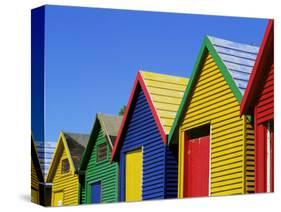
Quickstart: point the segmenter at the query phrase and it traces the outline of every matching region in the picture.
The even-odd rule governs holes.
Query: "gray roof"
[[[253,68],[259,49],[259,47],[230,41],[214,37],[208,36],[209,39],[220,57],[224,63],[235,82],[240,91],[243,96],[248,83],[249,78]]]
[[[122,116],[109,115],[100,113],[97,113],[97,117],[105,134],[107,138],[110,143],[111,147],[115,146],[114,145],[115,140],[120,126],[122,121]]]
[[[64,133],[69,150],[75,167],[77,171],[79,164],[85,149],[89,140],[89,135],[85,134],[82,134],[65,132]]]
[[[52,158],[57,143],[56,142],[44,141],[35,141],[36,146],[40,163],[44,176],[47,176],[48,171]]]

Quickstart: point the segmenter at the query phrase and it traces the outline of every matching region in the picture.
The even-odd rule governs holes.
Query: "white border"
[[[29,202],[30,185],[30,82],[30,9],[47,3],[52,4],[112,8],[188,13],[256,17],[272,17],[276,18],[275,25],[275,53],[276,57],[275,64],[276,70],[280,67],[279,63],[280,36],[280,30],[279,22],[281,19],[279,1],[273,0],[257,0],[253,1],[237,0],[231,0],[227,1],[219,0],[142,0],[53,0],[52,1],[34,0],[25,1],[19,0],[12,1],[2,1],[0,8],[0,25],[1,29],[0,40],[0,71],[1,75],[0,80],[0,92],[1,102],[0,106],[1,152],[0,157],[1,169],[0,179],[1,185],[0,198],[1,202],[0,207],[0,211],[36,211],[44,209]],[[199,198],[179,200],[156,201],[128,204],[113,204],[78,207],[53,208],[50,210],[64,210],[69,212],[78,210],[87,211],[97,210],[110,211],[116,210],[125,211],[132,211],[136,212],[149,210],[166,211],[204,211],[233,211],[244,210],[250,208],[256,211],[273,210],[274,212],[278,208],[280,200],[280,155],[277,151],[280,150],[280,142],[275,142],[276,157],[275,164],[279,169],[275,169],[275,194],[266,194],[242,196]],[[280,126],[279,122],[281,103],[276,101],[275,106],[276,121],[275,127],[276,137],[279,138]],[[275,97],[279,96],[280,86],[275,83]],[[275,71],[275,82],[280,81],[280,71]]]

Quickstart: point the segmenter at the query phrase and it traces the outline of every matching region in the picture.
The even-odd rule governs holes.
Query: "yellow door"
[[[63,191],[58,191],[60,192],[53,192],[53,199],[52,206],[62,206],[63,204]]]
[[[31,200],[33,203],[37,203],[38,205],[39,201],[39,192],[36,190],[35,189],[31,189]]]
[[[142,199],[142,151],[143,150],[139,149],[126,153],[126,164],[125,162],[126,170],[126,177],[125,175],[126,180],[125,191],[126,189],[125,195],[125,199],[127,202],[136,201],[141,201]]]

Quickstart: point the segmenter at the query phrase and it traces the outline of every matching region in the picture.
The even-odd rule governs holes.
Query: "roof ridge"
[[[123,115],[113,114],[105,113],[101,112],[97,112],[97,114],[107,116],[118,117]]]
[[[217,40],[226,41],[231,43],[235,43],[251,47],[255,47],[259,49],[259,46],[257,45],[255,45],[247,43],[235,41],[229,39],[225,39],[223,38],[210,35],[207,35],[205,36],[212,40],[213,39]]]
[[[78,136],[89,136],[89,134],[85,133],[78,133],[74,132],[76,133],[72,132],[68,132],[62,131],[62,133],[71,137],[73,136],[71,135]]]
[[[140,70],[138,71],[142,74],[143,73],[149,73],[157,75],[164,75],[170,77],[180,78],[187,79],[185,78],[189,79],[187,77],[175,75],[168,74],[155,72],[153,71]]]

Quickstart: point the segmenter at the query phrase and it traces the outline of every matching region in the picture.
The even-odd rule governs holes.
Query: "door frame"
[[[270,121],[267,121],[266,125],[266,192],[273,192],[274,190],[274,130],[272,128],[271,130]]]
[[[144,153],[144,146],[140,146],[138,147],[134,147],[122,153],[122,157],[124,158],[124,168],[123,173],[124,178],[123,193],[124,197],[123,195],[123,199],[126,203],[126,154],[133,151],[141,150],[142,156],[143,157]],[[141,186],[143,183],[143,158],[142,158],[142,171],[141,182]],[[141,201],[143,198],[142,194],[143,196],[142,185],[141,188]]]
[[[211,158],[212,136],[212,124],[209,122],[208,122],[201,125],[188,129],[187,129],[182,132],[183,134],[183,143],[182,147],[183,147],[182,169],[182,190],[182,198],[186,198],[185,193],[185,188],[187,181],[186,183],[185,174],[185,156],[186,152],[185,145],[187,141],[188,143],[188,134],[187,136],[188,131],[193,130],[197,128],[203,127],[205,125],[209,125],[209,164],[208,189],[208,196],[211,196]],[[180,153],[179,156],[180,158]]]
[[[271,132],[270,126],[270,122],[275,122],[271,119],[261,123],[255,123],[255,192],[258,193],[274,192],[274,123],[273,126],[272,130]]]
[[[101,182],[100,183],[100,187],[101,189],[100,196],[100,200],[101,200],[100,202],[102,203],[102,188],[103,188],[102,184],[102,180],[98,179],[93,179],[95,180],[87,181],[86,196],[86,201],[88,204],[92,204],[91,200],[92,198],[91,199],[92,195],[92,184],[97,183]]]

